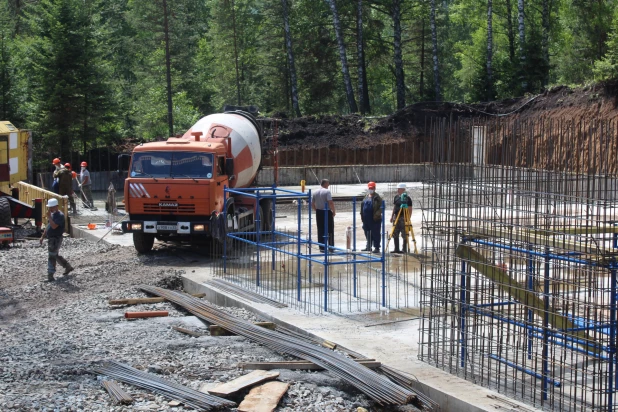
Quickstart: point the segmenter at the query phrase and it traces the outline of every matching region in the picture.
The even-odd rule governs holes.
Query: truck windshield
[[[212,178],[212,173],[213,155],[208,153],[190,152],[138,152],[133,155],[130,177],[152,177],[156,178],[177,177],[206,178]]]

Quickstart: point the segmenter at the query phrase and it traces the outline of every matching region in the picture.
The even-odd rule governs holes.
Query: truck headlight
[[[194,231],[203,231],[205,230],[205,226],[202,224],[198,224],[193,226]]]
[[[127,225],[129,226],[129,230],[142,230],[142,224],[140,223],[134,223]]]

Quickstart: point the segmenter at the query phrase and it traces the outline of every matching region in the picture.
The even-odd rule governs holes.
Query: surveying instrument
[[[388,238],[387,248],[388,248],[388,244],[393,237],[394,233],[397,228],[398,223],[399,219],[403,219],[404,224],[404,228],[403,232],[404,236],[403,252],[410,252],[410,236],[414,244],[414,253],[418,255],[418,251],[416,241],[414,234],[413,227],[411,223],[411,212],[408,206],[408,196],[406,192],[404,192],[400,195],[401,203],[400,208],[398,212],[392,228]]]

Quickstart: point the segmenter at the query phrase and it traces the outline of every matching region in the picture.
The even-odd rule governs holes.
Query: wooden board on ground
[[[130,298],[124,299],[108,300],[108,305],[125,305],[144,304],[148,304],[165,302],[167,300],[162,297],[151,297],[149,298]],[[196,294],[192,294],[193,297],[201,298],[205,296],[205,293],[200,293]]]
[[[271,412],[275,410],[280,400],[287,391],[289,387],[289,383],[275,381],[271,382],[268,382],[260,386],[253,388],[241,403],[238,408],[238,411],[245,412]]]
[[[314,370],[324,370],[320,366],[309,361],[283,361],[281,362],[255,362],[239,363],[237,367],[250,370],[262,370],[285,369]],[[358,363],[371,369],[377,368],[381,366],[381,362],[374,361],[376,359],[353,359]]]
[[[212,389],[207,390],[209,394],[222,397],[226,397],[231,395],[244,389],[266,381],[275,379],[279,376],[279,372],[272,372],[261,370],[254,370],[254,371],[228,382],[219,385]]]
[[[218,325],[209,325],[210,336],[231,336],[235,334],[222,327]],[[271,330],[275,330],[276,324],[272,322],[254,322],[254,326],[255,325]]]

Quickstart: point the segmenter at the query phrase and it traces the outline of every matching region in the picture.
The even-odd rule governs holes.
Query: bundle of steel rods
[[[206,283],[226,292],[242,297],[255,302],[261,303],[265,303],[275,307],[281,308],[289,306],[272,299],[267,298],[252,291],[246,289],[242,287],[226,281],[219,279],[208,280]]]
[[[235,317],[217,309],[208,303],[179,292],[172,291],[152,286],[140,286],[143,291],[162,297],[183,307],[196,316],[210,323],[218,325],[234,333],[248,338],[279,352],[289,354],[314,363],[329,371],[336,376],[354,386],[380,404],[406,404],[417,399],[414,393],[389,380],[339,353],[320,347],[300,339],[263,328]]]
[[[107,391],[117,404],[131,404],[133,401],[132,397],[119,386],[117,382],[110,380],[103,380],[102,385]]]
[[[420,403],[427,409],[431,410],[438,409],[439,407],[438,403],[433,400],[426,395],[412,387],[414,381],[407,376],[403,373],[397,370],[392,368],[385,365],[381,365],[377,370],[378,372],[382,373],[387,376],[392,380],[403,386],[408,388],[415,393]]]
[[[203,393],[173,382],[168,381],[152,374],[141,371],[115,361],[109,361],[94,370],[99,373],[129,384],[152,391],[165,397],[171,400],[175,400],[195,409],[208,411],[220,408],[237,406],[235,403],[222,398]]]

